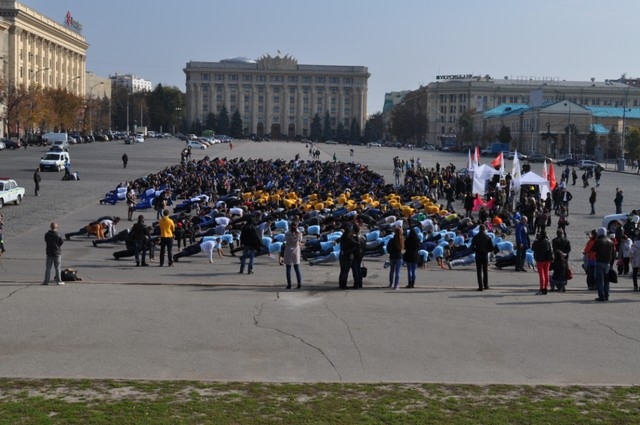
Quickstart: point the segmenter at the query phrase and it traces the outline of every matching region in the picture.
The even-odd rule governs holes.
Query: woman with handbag
[[[407,288],[414,288],[416,279],[416,274],[419,258],[420,241],[415,228],[411,228],[405,242],[405,251],[403,255],[403,261],[407,267],[408,279],[408,283]]]

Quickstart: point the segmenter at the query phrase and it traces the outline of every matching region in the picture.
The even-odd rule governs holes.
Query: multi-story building
[[[383,109],[382,110],[382,116],[385,133],[386,137],[390,131],[391,113],[394,106],[402,102],[407,94],[408,94],[412,91],[407,90],[405,91],[389,92],[385,93]]]
[[[238,111],[242,117],[245,134],[255,133],[259,136],[270,134],[272,138],[293,138],[297,136],[308,137],[314,116],[318,114],[323,121],[328,112],[333,130],[340,123],[349,128],[353,119],[363,130],[366,119],[367,89],[369,74],[365,66],[310,65],[298,64],[296,59],[288,55],[283,57],[266,55],[258,59],[236,58],[213,62],[188,62],[184,71],[186,75],[186,118],[188,123],[199,122],[204,123],[209,113],[220,114],[224,105],[230,116]]]
[[[86,62],[86,51],[88,47],[84,37],[78,32],[43,15],[16,1],[0,0],[0,15],[8,25],[7,44],[2,52],[6,68],[4,76],[10,85],[28,87],[36,84],[44,88],[50,87],[65,89],[79,96],[84,95],[84,81]]]
[[[406,106],[427,115],[428,124],[426,139],[429,143],[436,143],[443,138],[452,139],[461,132],[459,121],[461,115],[468,112],[474,119],[474,143],[480,142],[488,132],[496,133],[505,120],[519,123],[511,132],[516,135],[516,142],[522,144],[533,136],[532,146],[540,146],[541,135],[549,133],[560,134],[564,133],[571,114],[575,116],[578,108],[619,108],[610,110],[619,114],[618,120],[622,119],[625,109],[640,107],[640,89],[621,82],[611,81],[598,82],[593,79],[589,81],[562,81],[551,78],[514,78],[494,79],[489,76],[457,75],[437,76],[435,81],[406,95],[404,101]],[[565,114],[560,118],[550,121],[539,116],[541,106],[564,100],[576,105],[571,113],[571,107],[561,105],[546,111],[554,114]],[[504,111],[506,115],[489,114],[485,117],[485,112],[499,107],[501,105],[519,105],[523,107],[528,105],[533,109],[521,110],[522,114],[514,118],[514,111]],[[608,116],[608,121],[613,122],[616,117]],[[548,129],[547,123],[557,125]],[[534,108],[538,112],[532,113]]]
[[[138,77],[138,76],[130,74],[120,74],[116,73],[116,74],[109,77],[112,81],[112,85],[117,86],[125,87],[129,93],[136,93],[146,91],[150,92],[152,89],[152,85],[151,81],[146,80]]]

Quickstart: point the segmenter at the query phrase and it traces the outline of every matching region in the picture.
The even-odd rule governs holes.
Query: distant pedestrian
[[[571,177],[572,175],[572,185],[576,185],[576,181],[578,176],[576,171],[574,167],[572,170]]]
[[[4,223],[3,220],[3,216],[0,212],[0,258],[5,251],[5,250],[3,238],[3,227]]]
[[[41,180],[41,176],[38,168],[37,167],[34,173],[33,178],[35,186],[35,196],[39,196],[40,184]]]
[[[589,198],[589,202],[591,207],[591,210],[590,215],[595,215],[595,211],[594,207],[596,202],[596,193],[595,188],[592,187],[591,189],[591,193]]]
[[[130,188],[127,192],[126,197],[126,202],[128,209],[128,220],[132,222],[133,215],[135,211],[136,195],[134,189]]]
[[[616,214],[622,214],[622,210],[623,196],[623,192],[620,188],[616,188],[616,194],[614,199],[614,203],[616,208]]]
[[[55,282],[59,285],[63,285],[64,283],[61,276],[61,247],[63,243],[63,240],[57,232],[58,227],[57,223],[53,222],[50,225],[50,230],[45,234],[44,238],[46,245],[46,263],[45,276],[42,285],[48,285],[50,280],[51,266],[55,266]]]
[[[128,157],[128,156],[125,151],[122,156],[123,168],[127,169]]]

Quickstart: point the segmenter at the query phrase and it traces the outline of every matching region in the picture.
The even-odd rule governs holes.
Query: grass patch
[[[0,379],[0,424],[177,424],[392,424],[423,423],[452,424],[555,424],[635,424],[640,414],[640,387],[524,386],[494,385],[483,386],[424,384],[298,384],[226,383],[96,380],[46,380]]]

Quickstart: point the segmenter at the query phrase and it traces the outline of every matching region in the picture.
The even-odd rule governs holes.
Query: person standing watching
[[[133,215],[135,210],[136,196],[135,192],[133,189],[129,189],[126,195],[126,201],[128,209],[128,220],[132,222]]]
[[[479,225],[479,231],[472,239],[470,248],[475,254],[475,259],[477,275],[478,291],[489,290],[488,281],[488,255],[493,249],[493,243],[490,237],[486,233],[486,228],[484,224]]]
[[[63,243],[63,240],[57,232],[58,227],[57,223],[53,222],[50,225],[50,230],[45,234],[44,238],[46,245],[46,263],[45,276],[42,285],[48,285],[50,280],[51,266],[55,266],[55,280],[58,285],[63,285],[64,283],[61,277],[61,247]]]
[[[616,188],[616,194],[614,199],[614,203],[616,208],[616,214],[622,214],[623,193],[622,189]]]
[[[589,202],[591,207],[591,210],[590,215],[595,215],[595,209],[596,197],[597,197],[596,193],[595,188],[592,187],[591,189],[591,193],[589,198]]]
[[[247,274],[253,274],[253,265],[255,256],[257,252],[263,245],[262,240],[251,216],[247,216],[245,224],[242,228],[240,236],[240,243],[243,249],[243,253],[240,259],[240,268],[239,272],[240,274],[244,273],[245,265],[248,258],[248,269]]]
[[[414,228],[410,228],[407,238],[405,240],[405,251],[403,255],[403,260],[407,267],[408,283],[407,288],[414,288],[416,280],[416,272],[419,259],[420,241],[417,232],[418,229]]]
[[[163,212],[163,217],[160,219],[159,224],[161,241],[160,242],[160,252],[159,267],[163,266],[164,260],[165,251],[167,252],[168,266],[171,267],[173,266],[173,261],[172,250],[175,227],[173,220],[169,216],[169,210],[165,209]]]
[[[553,252],[551,244],[547,237],[546,232],[542,231],[533,243],[532,246],[533,253],[539,276],[539,290],[535,295],[546,295],[548,290],[550,287],[550,266],[553,259]]]
[[[595,272],[595,283],[598,293],[598,297],[595,301],[603,302],[609,300],[609,278],[608,276],[610,268],[615,258],[615,249],[612,241],[607,236],[606,228],[602,227],[597,229],[597,237],[592,249],[595,254],[596,259]]]
[[[122,156],[123,168],[127,169],[128,157],[128,156],[125,151]]]
[[[287,284],[286,289],[291,289],[291,268],[293,267],[296,275],[297,283],[297,289],[301,289],[301,275],[300,268],[301,254],[302,234],[299,230],[298,223],[294,221],[289,230],[285,233],[284,256],[284,262],[286,269],[286,276]]]
[[[402,253],[404,249],[404,238],[402,228],[402,226],[395,226],[393,229],[393,237],[388,242],[386,248],[389,255],[389,262],[390,266],[389,275],[389,287],[393,287],[394,290],[399,290],[399,284],[400,274],[402,263]]]
[[[133,225],[129,237],[133,243],[135,262],[136,260],[136,266],[148,266],[148,263],[146,262],[147,242],[149,235],[147,228],[144,222],[144,216],[139,214],[137,222]],[[142,261],[140,263],[140,256]]]
[[[39,196],[40,184],[41,180],[41,176],[38,168],[37,167],[34,173],[33,178],[35,186],[35,196]]]
[[[4,223],[3,218],[3,216],[0,212],[0,258],[5,251],[5,250],[3,238],[3,227]]]
[[[525,272],[524,263],[526,252],[530,245],[530,240],[528,230],[527,222],[528,220],[526,216],[522,216],[518,222],[515,227],[515,235],[517,248],[516,257],[516,265],[515,270],[518,271]]]

